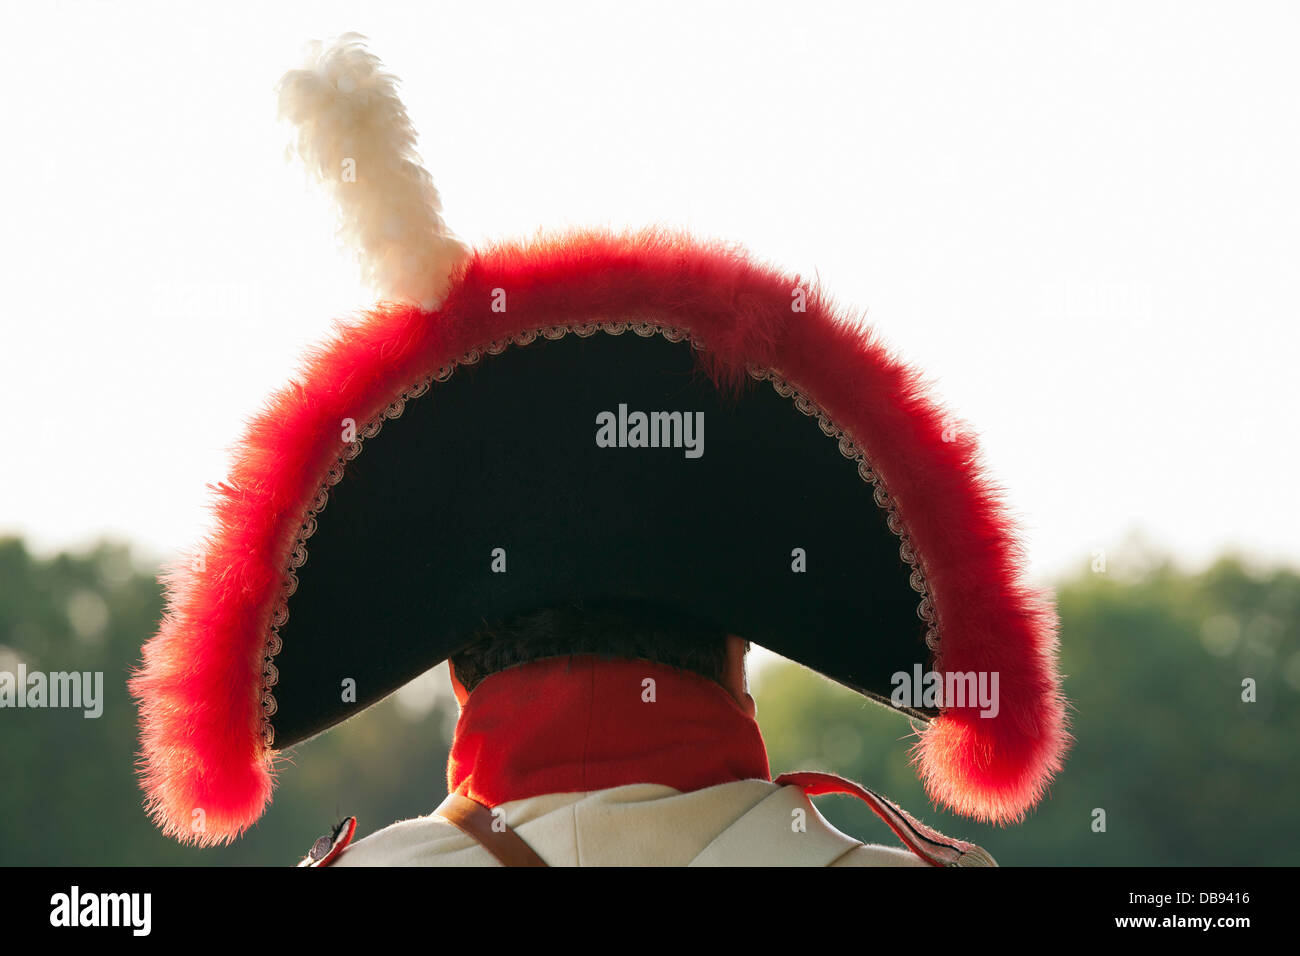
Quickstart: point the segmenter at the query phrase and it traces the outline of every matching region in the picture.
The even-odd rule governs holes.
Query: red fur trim
[[[685,330],[707,347],[699,359],[720,387],[738,387],[749,364],[776,369],[854,437],[891,493],[922,562],[941,627],[942,669],[1000,671],[1001,711],[995,719],[981,719],[974,710],[947,712],[925,732],[914,752],[931,797],[979,820],[1018,820],[1058,770],[1068,739],[1055,661],[1055,612],[1049,596],[1032,590],[1022,581],[1016,536],[994,488],[979,472],[976,444],[964,430],[944,441],[950,418],[926,396],[921,380],[818,290],[807,285],[807,313],[792,312],[792,292],[801,280],[755,263],[736,249],[654,231],[623,236],[589,233],[480,250],[463,266],[440,310],[429,314],[413,306],[378,306],[309,355],[298,379],[275,394],[238,443],[227,482],[215,486],[215,529],[200,548],[203,570],[182,563],[167,576],[169,609],[130,684],[141,710],[143,781],[150,813],[170,835],[203,845],[231,840],[259,818],[272,791],[272,759],[260,739],[262,663],[270,619],[299,527],[338,450],[334,437],[345,417],[365,422],[405,389],[476,347],[528,330],[605,319],[646,319]],[[493,289],[506,289],[508,310],[492,312]],[[196,809],[203,810],[205,830],[195,830]]]

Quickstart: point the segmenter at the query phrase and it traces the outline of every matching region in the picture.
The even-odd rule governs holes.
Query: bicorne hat
[[[963,814],[1000,823],[1021,818],[1058,770],[1067,738],[1055,653],[1056,616],[1049,596],[1027,585],[1014,530],[994,488],[980,470],[975,440],[929,396],[916,372],[897,361],[871,332],[809,282],[752,260],[736,248],[660,231],[571,234],[469,250],[446,229],[392,78],[351,34],[283,78],[280,108],[298,127],[298,151],[333,190],[381,297],[379,305],[337,331],[249,425],[216,492],[213,532],[167,574],[168,610],[130,683],[141,713],[143,783],[152,815],[174,837],[203,844],[230,840],[259,818],[270,798],[277,754],[362,711],[464,647],[485,623],[552,606],[621,601],[676,608],[800,663],[921,723],[914,756],[931,798]],[[982,679],[997,690],[996,706],[951,694]],[[202,833],[189,827],[195,808],[205,811]]]

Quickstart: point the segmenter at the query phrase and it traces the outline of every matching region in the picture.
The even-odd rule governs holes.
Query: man
[[[746,864],[858,866],[927,865],[923,857],[900,847],[866,845],[833,829],[799,787],[772,784],[745,672],[746,641],[710,632],[677,614],[565,608],[533,613],[485,635],[450,661],[452,685],[461,710],[449,765],[449,791],[495,809],[482,838],[438,813],[392,825],[347,848],[331,865],[492,865],[502,860],[493,852],[504,841],[508,861],[513,833],[550,865],[665,865]]]
[[[928,397],[919,377],[817,289],[726,246],[659,231],[580,233],[469,250],[447,230],[392,79],[352,36],[285,77],[281,107],[300,127],[299,151],[333,188],[380,292],[380,304],[339,331],[251,423],[216,494],[214,532],[169,577],[169,608],[130,685],[140,707],[144,786],[150,812],[170,835],[202,846],[234,839],[262,815],[282,753],[353,716],[449,658],[463,704],[449,771],[449,800],[430,818],[398,824],[347,850],[355,820],[317,843],[308,863],[431,862],[924,863],[954,866],[989,860],[980,850],[928,830],[863,786],[815,772],[771,778],[744,688],[741,638],[798,662],[923,725],[916,763],[933,800],[978,820],[1019,821],[1059,770],[1067,741],[1051,600],[1025,583],[1016,531],[979,464],[974,438]],[[824,824],[805,795],[852,792],[883,817],[911,854],[862,846]]]

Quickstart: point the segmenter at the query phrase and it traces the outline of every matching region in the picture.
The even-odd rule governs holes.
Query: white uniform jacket
[[[685,793],[658,784],[634,784],[585,793],[548,794],[502,803],[496,812],[549,866],[924,866],[928,863],[906,848],[867,844],[835,829],[817,810],[802,789],[761,780],[740,780]],[[347,847],[329,864],[333,866],[499,866],[498,861],[472,838],[446,820],[433,814],[390,825]]]

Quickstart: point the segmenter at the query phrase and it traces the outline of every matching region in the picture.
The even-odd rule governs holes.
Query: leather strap
[[[797,786],[810,796],[829,793],[846,793],[857,797],[868,805],[893,831],[908,849],[932,866],[944,867],[997,866],[996,862],[987,851],[976,845],[948,837],[916,820],[892,802],[857,783],[830,773],[816,772],[797,772],[780,775],[774,782],[783,786]]]
[[[547,863],[517,834],[506,825],[503,817],[495,816],[487,806],[453,791],[434,812],[472,838],[506,867],[548,867]]]

